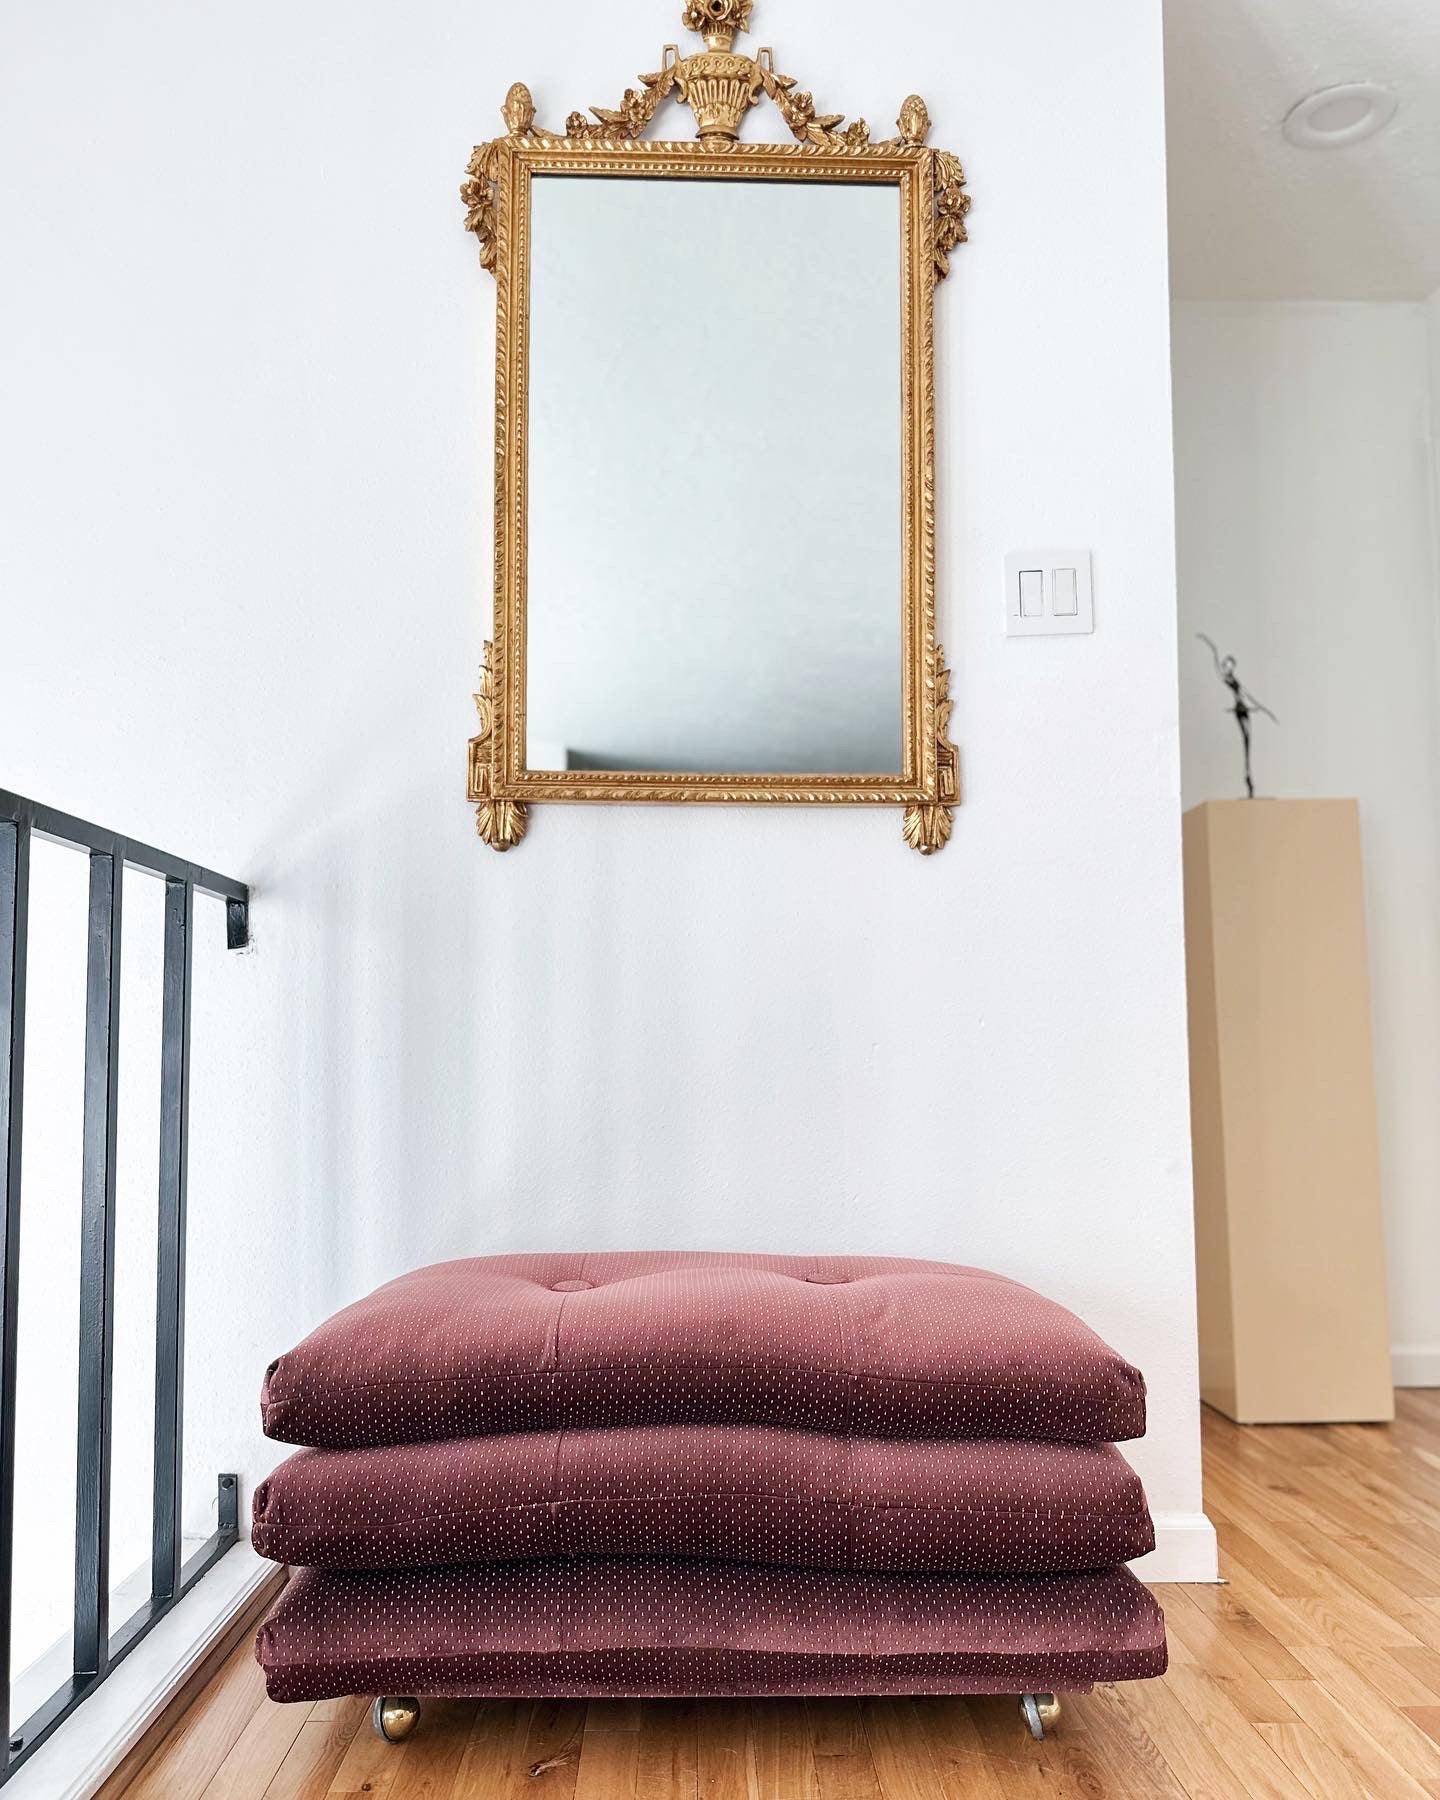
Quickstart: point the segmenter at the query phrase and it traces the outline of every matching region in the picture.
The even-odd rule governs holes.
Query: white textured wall
[[[462,791],[475,671],[489,619],[491,289],[460,226],[459,176],[514,78],[530,79],[547,118],[618,95],[677,33],[676,6],[475,8],[458,0],[236,7],[194,0],[51,0],[0,24],[0,233],[12,277],[0,286],[3,665],[0,669],[0,766],[7,782],[254,879],[255,949],[228,959],[211,930],[199,971],[191,1280],[193,1466],[267,1468],[254,1402],[265,1360],[338,1305],[409,1265],[466,1252],[584,1244],[873,1249],[997,1266],[1075,1306],[1151,1377],[1153,1433],[1135,1456],[1164,1515],[1200,1507],[1179,872],[1179,789],[1159,3],[979,0],[961,10],[792,0],[756,19],[784,69],[884,130],[915,85],[973,178],[975,237],[940,296],[941,606],[968,797],[951,848],[928,863],[902,847],[898,812],[542,809],[523,848],[502,860],[478,845]],[[1097,547],[1099,633],[1091,640],[1007,642],[1002,635],[1002,553],[1019,544],[1079,541]],[[746,484],[725,473],[713,503],[743,545]],[[1179,1572],[1205,1576],[1212,1551],[1202,1529],[1178,1540]]]
[[[1241,794],[1238,736],[1198,630],[1238,656],[1242,677],[1280,718],[1255,724],[1257,784],[1262,793],[1291,797],[1357,795],[1361,800],[1396,1373],[1401,1382],[1440,1385],[1440,1210],[1440,1115],[1434,1102],[1440,1071],[1440,621],[1426,309],[1420,304],[1275,303],[1179,304],[1175,318],[1175,383],[1185,804]]]
[[[1429,297],[1426,307],[1426,316],[1430,380],[1432,447],[1440,435],[1440,289]]]
[[[1440,693],[1440,289],[1429,297],[1426,307],[1426,325],[1429,381],[1429,441],[1432,507],[1432,521],[1436,576],[1436,661],[1437,693]]]

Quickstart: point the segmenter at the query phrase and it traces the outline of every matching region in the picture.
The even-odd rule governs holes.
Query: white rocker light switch
[[[1006,635],[1021,636],[1094,633],[1092,554],[1089,550],[1051,549],[1012,553],[1006,558]]]

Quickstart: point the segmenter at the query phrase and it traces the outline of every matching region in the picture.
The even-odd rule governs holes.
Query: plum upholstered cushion
[[[811,1258],[711,1253],[606,1253],[475,1258],[418,1270],[341,1312],[269,1368],[262,1397],[264,1430],[281,1441],[325,1447],[359,1447],[562,1427],[696,1422],[788,1425],[868,1436],[1004,1438],[1100,1443],[1138,1438],[1145,1429],[1145,1386],[1139,1373],[1066,1309],[1003,1277],[949,1264],[886,1258]]]
[[[1155,1543],[1141,1484],[1118,1451],[1108,1446],[854,1438],[773,1427],[689,1425],[510,1433],[486,1438],[345,1451],[302,1450],[255,1490],[253,1547],[276,1561],[333,1568],[378,1569],[580,1555],[698,1557],[758,1564],[865,1570],[1039,1572],[1104,1569],[1145,1555]]]
[[[294,1576],[256,1640],[271,1699],[289,1703],[368,1692],[524,1696],[1015,1692],[1086,1688],[1095,1682],[1148,1678],[1166,1669],[1163,1617],[1152,1597],[1127,1571],[1041,1577],[842,1574],[682,1561],[562,1560],[388,1573],[305,1570]]]

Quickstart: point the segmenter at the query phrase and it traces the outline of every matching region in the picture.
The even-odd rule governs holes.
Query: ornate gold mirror
[[[683,21],[706,47],[683,57],[674,45],[617,109],[570,115],[563,134],[540,127],[528,89],[517,83],[504,102],[507,135],[476,149],[462,194],[497,291],[495,625],[484,659],[468,776],[482,839],[501,851],[522,841],[532,802],[773,802],[904,806],[906,841],[926,855],[944,847],[959,794],[946,668],[936,639],[933,292],[964,232],[968,202],[959,161],[927,146],[929,115],[918,96],[904,102],[895,138],[872,143],[866,122],[822,114],[763,48],[754,58],[735,52],[754,0],[694,0]],[[699,141],[645,141],[640,136],[672,97],[694,112]],[[743,119],[766,97],[797,141],[767,145],[738,141]]]

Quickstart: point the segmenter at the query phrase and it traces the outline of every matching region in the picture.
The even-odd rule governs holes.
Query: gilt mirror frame
[[[812,96],[778,71],[769,48],[752,57],[735,51],[736,34],[748,31],[754,0],[692,0],[682,22],[705,43],[691,55],[666,45],[660,69],[626,92],[619,107],[569,115],[563,133],[538,125],[530,90],[516,82],[503,105],[506,135],[475,148],[462,191],[466,228],[479,238],[481,263],[496,279],[495,596],[493,638],[485,644],[477,703],[480,730],[469,746],[469,791],[482,841],[503,852],[525,838],[530,805],[549,802],[859,804],[904,807],[904,840],[927,856],[945,847],[960,796],[957,752],[949,738],[949,675],[936,633],[934,290],[950,270],[950,254],[965,238],[969,197],[958,158],[926,146],[931,120],[918,95],[904,101],[895,138],[872,142],[866,122],[818,112]],[[890,184],[900,194],[902,409],[902,541],[901,719],[904,768],[897,773],[795,775],[530,770],[526,767],[529,303],[532,179],[552,175]],[[794,143],[739,142],[740,122],[763,96],[775,105]],[[699,135],[695,140],[663,141],[642,138],[663,103],[673,98],[692,109]],[[700,541],[725,529],[701,519],[695,528]]]

